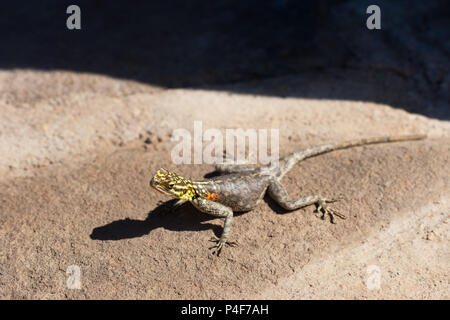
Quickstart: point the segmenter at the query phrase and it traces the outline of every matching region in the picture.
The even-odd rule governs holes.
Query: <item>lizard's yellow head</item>
[[[191,200],[196,194],[195,188],[192,184],[190,180],[182,177],[173,172],[167,170],[163,168],[160,168],[150,181],[150,186],[162,193],[170,196],[174,198],[180,199]]]

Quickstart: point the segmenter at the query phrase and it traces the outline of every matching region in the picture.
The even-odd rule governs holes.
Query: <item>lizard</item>
[[[335,216],[345,220],[346,216],[328,205],[342,199],[342,197],[329,199],[320,195],[303,196],[298,199],[291,199],[281,180],[295,164],[305,159],[337,150],[373,144],[425,139],[427,135],[402,135],[351,140],[339,143],[331,143],[314,146],[288,155],[280,159],[276,165],[270,164],[258,167],[242,164],[222,163],[215,166],[217,172],[221,175],[205,180],[197,180],[187,179],[175,173],[164,168],[159,169],[149,182],[150,186],[160,192],[173,198],[178,199],[172,209],[188,201],[200,211],[219,218],[224,218],[224,225],[220,238],[215,236],[210,241],[215,242],[214,246],[210,248],[216,250],[212,253],[220,254],[225,245],[236,246],[238,242],[228,240],[234,212],[248,212],[255,208],[261,201],[266,194],[285,210],[291,211],[311,205],[316,205],[316,211],[322,213],[322,220],[328,215],[332,224]]]

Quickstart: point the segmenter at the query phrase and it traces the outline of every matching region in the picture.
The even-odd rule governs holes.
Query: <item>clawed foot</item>
[[[343,199],[344,197],[342,196],[337,197],[339,198],[331,199],[320,199],[316,205],[316,211],[318,212],[322,212],[322,219],[324,219],[327,214],[330,218],[330,222],[334,224],[334,216],[336,216],[342,219],[346,219],[346,216],[342,214],[338,211],[329,207],[326,203],[332,203]]]
[[[216,245],[213,246],[208,249],[215,249],[215,251],[213,251],[213,254],[217,254],[217,256],[219,256],[224,245],[228,245],[229,246],[234,247],[238,245],[237,241],[233,241],[223,240],[215,236],[208,241],[215,242],[216,242]]]

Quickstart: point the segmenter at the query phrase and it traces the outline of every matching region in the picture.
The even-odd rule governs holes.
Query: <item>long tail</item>
[[[307,158],[313,157],[321,154],[337,150],[353,147],[372,144],[405,141],[426,139],[426,135],[404,135],[402,136],[394,136],[380,137],[361,139],[357,139],[343,142],[339,143],[333,143],[316,146],[294,153],[280,160],[279,165],[279,170],[277,177],[281,179],[295,164]]]

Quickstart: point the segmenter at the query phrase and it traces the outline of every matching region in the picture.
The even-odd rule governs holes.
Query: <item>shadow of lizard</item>
[[[218,218],[200,213],[191,205],[187,203],[173,210],[171,209],[177,200],[172,199],[162,203],[148,213],[146,220],[140,220],[127,218],[113,221],[105,225],[94,228],[89,236],[93,240],[120,240],[141,237],[150,234],[154,229],[161,228],[174,231],[195,231],[212,230],[216,235],[220,235],[221,231],[221,226],[204,222]]]

